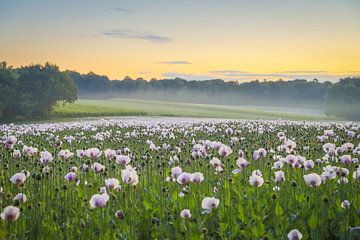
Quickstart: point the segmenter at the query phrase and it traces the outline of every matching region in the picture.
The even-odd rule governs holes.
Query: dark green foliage
[[[203,81],[189,81],[179,78],[158,80],[154,79],[147,81],[141,78],[134,80],[127,76],[122,80],[110,80],[106,77],[97,75],[93,73],[86,74],[82,74],[75,72],[68,72],[69,76],[73,79],[78,88],[80,95],[84,97],[113,98],[129,98],[159,100],[163,100],[177,102],[183,102],[215,104],[281,106],[290,106],[305,107],[322,108],[324,103],[324,96],[331,85],[330,82],[321,83],[317,81],[296,80],[290,81],[267,81],[263,82],[255,81],[238,84],[237,82],[226,82],[220,79],[216,79]]]
[[[3,62],[0,67],[0,80],[1,90],[0,115],[5,118],[22,117],[34,117],[45,116],[49,114],[53,106],[59,103],[74,102],[77,98],[77,90],[73,81],[66,73],[62,73],[57,66],[48,63],[43,66],[41,65],[32,65],[15,69],[8,67]]]
[[[346,78],[339,81],[339,82],[333,85],[329,88],[328,92],[325,97],[326,101],[326,106],[325,106],[327,114],[332,115],[338,116],[347,119],[351,119],[356,120],[360,119],[360,78]]]

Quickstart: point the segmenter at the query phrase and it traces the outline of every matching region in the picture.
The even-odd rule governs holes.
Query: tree
[[[12,115],[16,115],[20,110],[17,106],[18,100],[18,84],[17,75],[13,68],[12,67],[8,67],[6,62],[1,62],[0,65],[0,117],[8,117]]]
[[[14,69],[12,67],[8,67],[6,63],[2,62],[0,65],[0,117],[3,118],[44,116],[50,113],[53,107],[58,103],[69,103],[74,102],[77,98],[77,89],[72,79],[66,73],[59,71],[59,68],[55,65],[47,63],[43,66],[38,64]]]
[[[353,78],[348,78],[342,79],[337,83],[331,86],[325,96],[325,109],[327,114],[337,116],[343,118],[354,120],[360,120],[360,78]]]

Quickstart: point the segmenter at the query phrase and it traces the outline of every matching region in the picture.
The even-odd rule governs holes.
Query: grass
[[[320,114],[300,113],[295,113],[283,111],[276,109],[271,109],[253,108],[237,106],[230,106],[203,104],[179,103],[156,101],[143,100],[123,99],[97,100],[89,100],[81,99],[72,104],[57,106],[52,114],[54,118],[96,117],[115,116],[163,116],[186,117],[203,117],[218,118],[241,119],[280,119],[316,121],[322,121],[333,120],[335,119]]]

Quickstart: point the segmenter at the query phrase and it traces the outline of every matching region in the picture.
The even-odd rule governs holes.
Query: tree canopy
[[[61,72],[57,66],[47,63],[44,65],[37,64],[23,67],[16,69],[8,67],[6,63],[2,63],[0,66],[0,83],[1,89],[0,96],[0,115],[6,118],[19,117],[27,117],[44,116],[50,113],[53,106],[58,103],[73,102],[77,99],[77,89],[72,79],[65,73]]]

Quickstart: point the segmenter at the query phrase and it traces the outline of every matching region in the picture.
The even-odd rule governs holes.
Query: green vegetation
[[[199,117],[225,118],[236,119],[280,119],[278,118],[297,120],[331,120],[335,119],[320,114],[300,113],[294,113],[282,111],[276,109],[250,108],[235,106],[229,106],[202,104],[178,103],[156,101],[123,99],[110,99],[108,100],[77,100],[74,104],[58,105],[54,111],[53,117],[64,117],[117,116],[126,116],[130,115],[137,116],[141,115],[156,116]]]
[[[273,240],[286,239],[289,233],[297,235],[288,239],[347,240],[360,238],[360,170],[357,159],[360,153],[359,124],[334,124],[257,121],[189,120],[173,119],[165,121],[153,119],[147,120],[98,120],[36,125],[8,125],[0,130],[0,161],[1,165],[0,172],[0,239],[99,239],[103,240],[120,239],[265,239]]]
[[[27,117],[25,118],[42,117],[48,115],[51,111],[54,105],[60,102],[65,103],[74,102],[77,98],[77,90],[73,81],[65,74],[59,71],[59,67],[47,63],[44,66],[40,65],[32,65],[15,69],[8,67],[6,63],[2,62],[0,65],[0,117],[5,118],[10,118]]]
[[[339,81],[339,82],[331,86],[326,96],[326,114],[333,115],[348,119],[355,120],[360,120],[360,78],[346,78]]]

